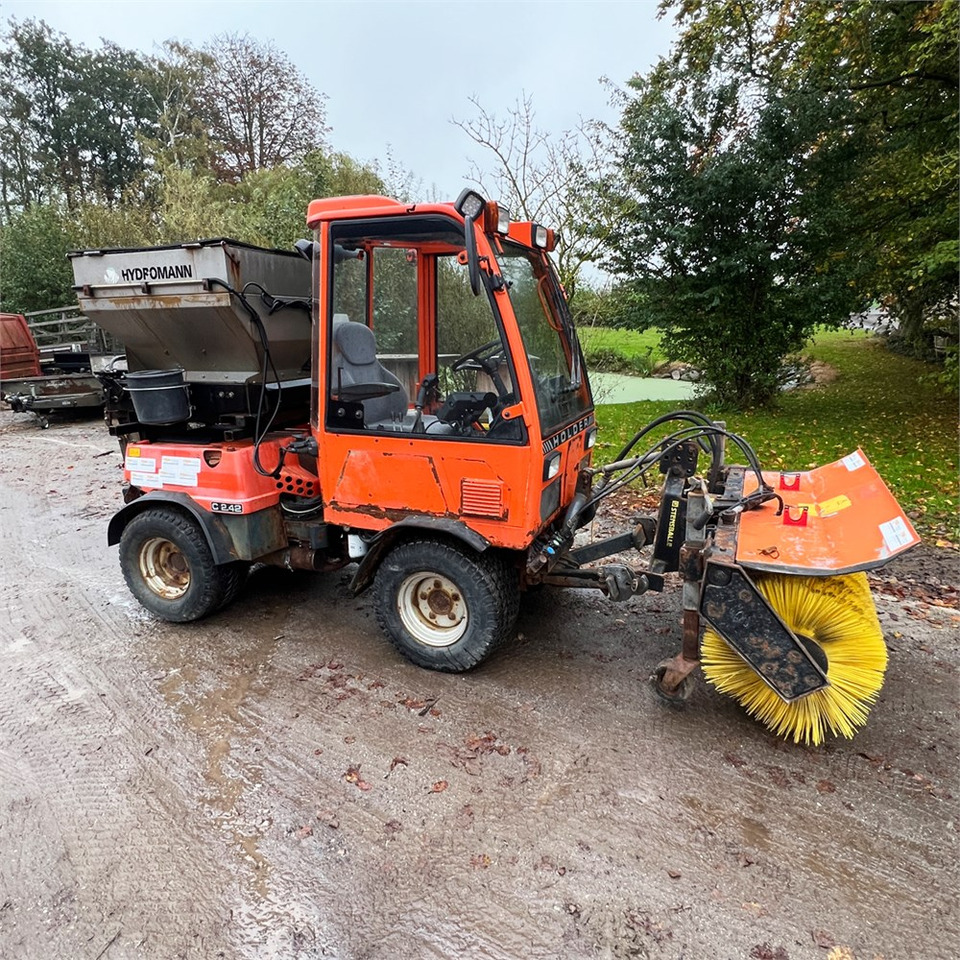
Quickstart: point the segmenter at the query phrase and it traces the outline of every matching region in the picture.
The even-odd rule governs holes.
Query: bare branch
[[[487,110],[475,96],[469,99],[477,114],[472,120],[452,120],[486,155],[489,166],[469,159],[471,180],[486,194],[504,202],[516,218],[538,222],[561,230],[561,243],[557,250],[558,267],[565,285],[572,292],[585,264],[597,261],[603,244],[604,228],[596,229],[579,210],[579,187],[587,178],[586,169],[594,176],[608,165],[610,156],[609,130],[601,124],[581,122],[577,129],[551,134],[538,127],[531,97],[524,92],[503,117]]]

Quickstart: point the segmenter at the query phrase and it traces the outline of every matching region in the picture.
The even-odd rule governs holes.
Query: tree
[[[486,197],[503,201],[514,218],[537,222],[560,231],[560,242],[557,249],[558,271],[569,295],[573,296],[585,266],[598,260],[606,235],[593,210],[593,220],[586,215],[584,195],[578,186],[586,179],[586,171],[596,172],[606,166],[608,145],[601,124],[584,123],[575,131],[565,131],[552,136],[537,126],[531,96],[524,94],[503,117],[488,111],[475,96],[469,99],[478,113],[473,119],[452,121],[493,161],[490,169],[472,161],[470,177]]]
[[[109,43],[94,53],[72,43],[65,35],[54,33],[45,23],[29,20],[22,23],[13,20],[0,49],[0,196],[4,218],[39,202],[63,202],[71,211],[86,200],[115,205],[124,191],[141,177],[144,166],[138,135],[152,131],[157,119],[137,77],[146,67],[139,56]]]
[[[163,54],[149,58],[137,78],[157,117],[154,135],[140,136],[154,167],[160,171],[171,165],[194,170],[210,169],[213,159],[213,151],[200,92],[206,75],[216,68],[211,56],[182,42],[168,40],[163,45]]]
[[[56,307],[74,302],[72,270],[65,253],[76,245],[69,226],[54,206],[36,204],[28,209],[14,215],[10,222],[0,227],[0,261],[2,268],[0,275],[0,305],[4,311],[21,313]]]
[[[314,199],[321,197],[384,192],[384,186],[378,175],[369,167],[361,165],[345,154],[327,154],[318,150],[309,154],[298,164],[250,172],[229,191],[235,235],[258,245],[287,248],[308,233],[305,221],[308,204]]]
[[[76,61],[77,85],[73,91],[67,115],[73,140],[74,181],[79,185],[82,199],[100,199],[108,206],[116,206],[125,190],[139,183],[144,171],[144,153],[141,140],[150,137],[157,129],[157,113],[140,79],[148,68],[144,60],[137,54],[110,43],[105,44],[95,52],[83,51]]]
[[[209,111],[210,135],[216,151],[214,169],[221,178],[237,183],[247,172],[296,162],[312,151],[323,147],[326,133],[324,95],[318,92],[288,58],[271,44],[243,36],[224,34],[214,39],[204,50],[215,67],[204,73],[199,99]]]
[[[0,295],[5,308],[23,311],[58,307],[73,300],[71,264],[64,257],[68,249],[177,243],[219,235],[261,245],[287,248],[306,233],[305,215],[309,201],[320,196],[384,192],[377,170],[341,153],[328,153],[317,146],[323,140],[323,100],[273,47],[241,38],[220,37],[207,52],[170,40],[159,56],[144,58],[109,43],[92,52],[36,21],[12,22],[0,42]]]
[[[912,352],[922,355],[929,350],[933,329],[957,327],[958,243],[957,239],[958,207],[958,76],[960,19],[957,2],[867,4],[861,1],[840,9],[826,27],[812,17],[803,23],[797,61],[807,63],[813,82],[843,104],[842,122],[826,133],[830,139],[849,139],[857,148],[858,162],[848,189],[852,217],[850,238],[876,265],[869,278],[869,290],[876,299],[885,301],[899,321],[901,338]],[[842,59],[831,52],[838,44],[849,53]]]
[[[721,0],[715,3],[676,3],[680,36],[670,56],[630,85],[619,133],[617,178],[594,181],[596,196],[619,216],[623,227],[613,235],[610,264],[643,301],[647,316],[672,332],[666,345],[677,355],[702,365],[721,397],[740,404],[770,401],[775,390],[779,358],[799,345],[815,323],[842,323],[845,313],[881,298],[895,313],[909,339],[922,348],[926,325],[956,324],[957,256],[957,0],[905,3]]]
[[[822,152],[843,147],[853,158],[846,181],[831,196],[821,191],[822,202],[840,204],[847,213],[832,239],[838,256],[857,257],[864,266],[858,284],[864,299],[882,300],[900,320],[902,337],[916,353],[928,350],[932,329],[947,325],[956,330],[958,186],[958,43],[960,16],[956,0],[926,0],[922,2],[781,2],[777,0],[724,0],[713,4],[677,4],[677,22],[682,32],[672,63],[686,74],[734,76],[786,91],[807,90],[829,106],[817,146]]]
[[[64,114],[72,84],[71,73],[75,55],[74,47],[64,35],[55,35],[45,24],[28,21],[22,24],[13,21],[0,54],[0,176],[5,218],[32,204],[66,192],[75,197],[69,169],[67,125]]]
[[[708,87],[688,85],[689,76],[664,65],[651,78],[631,80],[633,95],[623,113],[617,151],[617,177],[596,184],[598,200],[616,212],[621,225],[610,237],[607,265],[643,305],[648,323],[665,329],[664,346],[671,356],[699,366],[720,403],[741,406],[769,404],[778,392],[784,355],[800,348],[816,324],[843,322],[857,302],[849,281],[855,266],[844,260],[834,261],[825,240],[845,211],[819,207],[817,189],[842,178],[845,163],[839,152],[827,157],[812,147],[822,122],[819,101],[797,95],[787,100],[768,91],[748,91],[735,81]]]

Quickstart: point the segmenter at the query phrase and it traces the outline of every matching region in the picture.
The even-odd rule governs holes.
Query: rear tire
[[[215,563],[203,532],[195,521],[174,509],[158,507],[146,509],[130,520],[123,532],[120,542],[120,566],[130,591],[145,608],[162,619],[172,622],[191,622],[207,616],[236,595],[242,581],[228,566],[218,567]]]
[[[461,672],[476,666],[512,635],[519,608],[519,579],[497,554],[476,554],[451,542],[437,540],[403,542],[389,553],[379,567],[374,584],[376,614],[378,621],[395,647],[412,662],[425,668],[447,672]]]

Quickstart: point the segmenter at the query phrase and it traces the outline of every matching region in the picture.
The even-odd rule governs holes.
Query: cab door
[[[321,284],[318,323],[321,329],[318,423],[321,483],[327,520],[360,529],[379,530],[412,516],[429,524],[463,523],[498,547],[525,548],[539,524],[539,474],[531,459],[534,449],[540,459],[535,405],[522,352],[519,365],[512,352],[520,341],[505,293],[471,293],[465,262],[462,223],[447,215],[436,214],[335,221],[326,226],[325,282]]]

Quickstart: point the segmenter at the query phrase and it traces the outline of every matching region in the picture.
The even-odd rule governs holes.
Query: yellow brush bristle
[[[720,691],[738,699],[751,714],[777,734],[797,742],[819,745],[828,733],[852,738],[856,728],[863,725],[882,685],[887,661],[887,652],[865,573],[823,578],[780,575],[755,576],[755,584],[793,633],[815,640],[826,654],[829,686],[791,703],[784,702],[736,652],[712,628],[705,631],[701,648],[701,664],[705,677]]]

